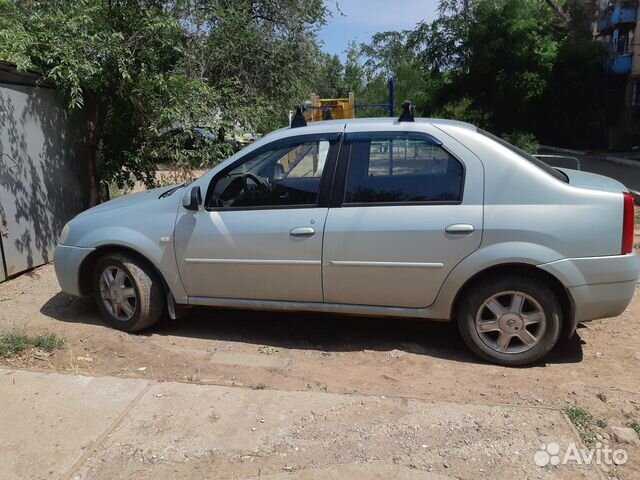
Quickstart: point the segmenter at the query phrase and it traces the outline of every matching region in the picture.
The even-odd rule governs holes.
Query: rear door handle
[[[310,227],[296,227],[289,231],[289,235],[293,237],[309,237],[314,236],[315,232],[314,228]]]
[[[445,232],[452,235],[467,235],[473,233],[474,229],[473,225],[467,224],[453,224],[446,227]]]

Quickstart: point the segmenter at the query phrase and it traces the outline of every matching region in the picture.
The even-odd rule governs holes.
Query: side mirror
[[[194,186],[188,191],[184,195],[182,199],[182,204],[185,209],[194,211],[198,211],[202,203],[202,198],[201,191],[199,186]]]
[[[277,181],[278,180],[283,180],[286,176],[283,165],[279,163],[276,163],[274,167],[273,178],[273,180]]]

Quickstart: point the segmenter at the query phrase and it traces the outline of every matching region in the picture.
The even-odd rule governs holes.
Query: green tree
[[[398,112],[404,100],[410,99],[416,106],[419,115],[429,114],[433,109],[433,93],[436,89],[434,82],[438,81],[424,69],[424,65],[418,59],[416,45],[410,41],[410,32],[383,32],[373,35],[371,43],[361,45],[359,55],[363,79],[361,88],[357,97],[357,103],[386,103],[389,97],[388,82],[390,78],[394,77],[395,89],[395,110]],[[364,115],[381,115],[385,114],[382,108],[360,112]]]
[[[156,161],[189,162],[193,154],[166,131],[179,127],[187,133],[192,126],[207,126],[222,133],[239,125],[266,130],[283,121],[294,98],[303,98],[309,83],[308,74],[314,63],[313,51],[317,50],[315,32],[327,13],[321,0],[274,0],[266,3],[244,0],[177,0],[170,2],[151,0],[0,0],[0,57],[17,64],[19,68],[35,70],[67,96],[70,109],[83,111],[89,119],[87,138],[92,186],[91,204],[100,201],[99,183],[131,183],[134,177],[154,185]],[[199,154],[213,164],[227,153],[223,145]]]
[[[408,43],[415,49],[433,90],[432,96],[437,114],[473,121],[506,137],[523,139],[527,136],[520,132],[533,132],[537,136],[557,142],[559,134],[568,133],[566,125],[585,125],[598,121],[602,107],[604,71],[604,58],[601,46],[591,40],[590,27],[591,3],[584,0],[551,1],[535,0],[442,0],[437,19],[430,23],[422,23],[408,35]],[[566,143],[575,143],[590,137],[591,133],[573,128],[572,134],[562,136]]]
[[[482,112],[490,112],[492,125],[500,132],[507,132],[522,127],[521,121],[530,115],[532,103],[539,99],[545,91],[559,48],[558,40],[553,33],[553,14],[543,2],[528,0],[479,1],[475,7],[475,20],[469,28],[469,42],[467,71],[458,78],[459,86],[472,97]]]
[[[315,92],[322,98],[345,98],[349,93],[346,86],[345,75],[345,69],[338,55],[333,55],[326,53],[319,53],[318,57],[320,61],[317,72],[313,78]]]
[[[346,62],[344,68],[344,81],[346,90],[357,94],[362,91],[364,84],[364,69],[360,60],[360,52],[355,42],[351,41],[346,50]]]
[[[244,0],[183,0],[184,23],[202,25],[200,34],[204,37],[203,62],[205,75],[215,88],[229,92],[223,96],[221,110],[231,123],[249,125],[263,133],[286,123],[288,110],[295,104],[307,98],[312,86],[319,48],[316,36],[318,28],[323,24],[328,13],[323,0],[274,0],[266,1]]]

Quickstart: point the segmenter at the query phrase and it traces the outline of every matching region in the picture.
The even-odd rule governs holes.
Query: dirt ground
[[[256,390],[319,391],[453,402],[460,404],[552,407],[557,410],[575,404],[604,422],[595,431],[607,439],[609,428],[640,421],[640,295],[636,297],[625,313],[616,318],[594,321],[580,327],[576,336],[561,342],[544,363],[526,368],[505,368],[483,363],[469,353],[452,325],[444,323],[306,314],[291,314],[205,309],[193,311],[187,318],[163,322],[145,334],[131,335],[105,327],[91,299],[75,299],[60,292],[52,265],[47,265],[0,285],[0,330],[37,334],[49,332],[63,336],[66,342],[64,348],[49,355],[39,353],[2,361],[7,367],[80,373],[92,376],[134,377],[157,380],[244,387]],[[640,479],[640,447],[625,444],[630,458],[625,466],[604,468],[610,478]]]
[[[616,447],[610,427],[624,427],[640,419],[640,294],[636,296],[626,312],[616,318],[598,320],[581,325],[573,338],[563,340],[543,363],[525,368],[504,368],[485,363],[470,354],[452,324],[411,320],[364,318],[314,314],[274,313],[212,309],[195,309],[185,318],[174,321],[165,320],[144,334],[131,335],[108,328],[102,321],[92,300],[74,298],[60,292],[52,265],[46,265],[0,285],[0,333],[12,332],[32,334],[54,333],[65,338],[65,347],[50,354],[34,351],[16,358],[0,360],[0,366],[22,369],[78,373],[91,376],[109,376],[239,387],[256,390],[311,391],[447,402],[463,405],[502,405],[506,408],[533,407],[561,410],[568,405],[575,405],[590,413],[599,424],[592,429],[598,440]],[[629,461],[622,467],[602,467],[603,478],[640,479],[640,445],[618,445],[629,452]],[[455,457],[452,464],[455,471],[465,472],[464,457]],[[475,478],[477,474],[469,471],[457,478]],[[342,418],[346,425],[352,419]]]
[[[533,462],[540,445],[552,441],[567,445],[576,436],[561,412],[543,407],[497,406],[450,402],[431,402],[404,398],[302,391],[266,390],[112,377],[91,377],[61,373],[0,369],[0,396],[4,408],[0,409],[0,477],[4,480],[44,479],[75,480],[208,480],[257,479],[416,480],[492,479],[597,480],[602,477],[592,465],[563,465],[540,467]]]

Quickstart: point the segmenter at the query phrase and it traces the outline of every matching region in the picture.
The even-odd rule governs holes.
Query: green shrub
[[[49,334],[34,336],[11,333],[0,335],[0,357],[10,357],[18,354],[30,347],[37,348],[47,351],[51,351],[62,347],[64,343],[64,339],[54,334]]]
[[[537,153],[539,147],[539,143],[534,135],[526,132],[515,131],[508,134],[503,134],[502,138],[513,145],[528,153],[533,154]]]

